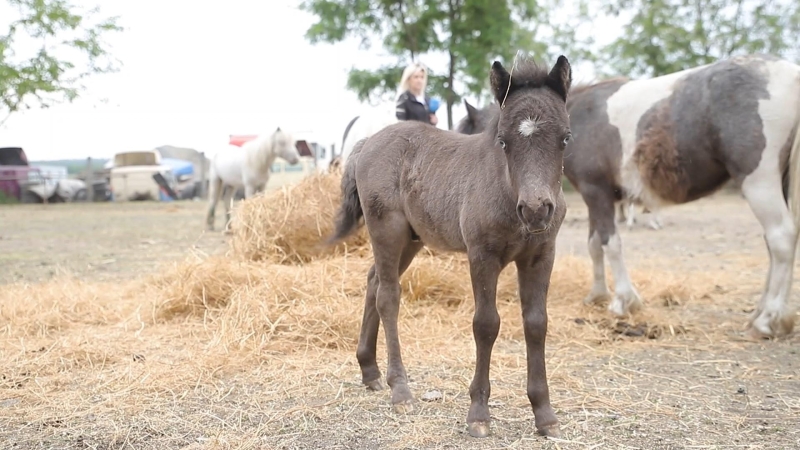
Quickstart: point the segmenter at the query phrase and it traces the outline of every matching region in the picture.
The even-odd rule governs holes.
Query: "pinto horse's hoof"
[[[479,422],[468,423],[468,427],[469,435],[476,438],[484,438],[489,436],[490,432],[490,427],[488,422]]]

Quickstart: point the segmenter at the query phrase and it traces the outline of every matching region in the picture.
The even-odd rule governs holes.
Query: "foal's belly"
[[[467,251],[460,225],[460,213],[459,208],[449,207],[438,202],[434,201],[423,203],[412,198],[406,197],[404,213],[414,233],[418,236],[420,241],[430,248],[447,251]]]

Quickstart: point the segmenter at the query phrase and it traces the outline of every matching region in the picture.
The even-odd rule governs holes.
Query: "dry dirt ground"
[[[296,342],[292,345],[271,345],[267,338],[283,325],[255,318],[259,305],[232,298],[226,305],[170,322],[150,319],[147,308],[129,309],[121,303],[156,301],[150,292],[125,290],[133,280],[164,271],[164,263],[228,252],[227,236],[203,232],[203,203],[3,206],[0,214],[0,449],[77,448],[185,449],[226,448],[526,448],[569,449],[800,448],[800,333],[782,340],[754,342],[743,336],[743,326],[763,287],[768,262],[761,228],[740,195],[726,193],[662,212],[664,230],[646,229],[641,215],[634,230],[621,229],[625,258],[649,310],[625,323],[609,321],[602,305],[594,308],[579,304],[589,285],[586,208],[575,194],[569,194],[570,209],[559,237],[557,266],[550,298],[547,364],[552,401],[562,425],[562,440],[547,440],[534,434],[532,413],[525,394],[525,352],[516,303],[499,301],[503,323],[492,359],[492,436],[479,441],[468,437],[464,422],[469,403],[467,390],[474,366],[470,297],[448,310],[422,302],[405,306],[400,330],[404,359],[416,398],[436,389],[442,398],[431,402],[419,401],[412,415],[398,416],[391,412],[388,392],[372,393],[362,388],[354,348],[363,290],[345,298],[353,312],[335,345]],[[385,349],[381,332],[378,349],[379,365],[385,374]],[[368,265],[363,264],[349,270],[360,284]],[[247,282],[260,295],[258,280]],[[796,287],[791,302],[798,304]]]

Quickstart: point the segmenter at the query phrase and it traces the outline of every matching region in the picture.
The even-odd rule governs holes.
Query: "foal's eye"
[[[564,138],[561,145],[566,146],[571,139],[572,138],[572,134],[570,133],[568,133]]]
[[[502,147],[500,148],[506,149],[506,145],[505,141],[499,138],[498,139],[498,144]]]

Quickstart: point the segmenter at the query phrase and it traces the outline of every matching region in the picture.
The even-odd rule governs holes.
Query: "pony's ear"
[[[572,75],[571,66],[568,60],[565,56],[561,55],[552,69],[549,74],[545,84],[561,96],[565,102],[570,89],[572,80]]]
[[[469,104],[467,100],[464,101],[467,112],[467,116],[470,121],[474,121],[478,114],[478,112],[476,108],[470,104]]]
[[[490,80],[492,91],[499,104],[502,103],[508,90],[510,81],[510,75],[499,61],[494,61],[491,69]]]

